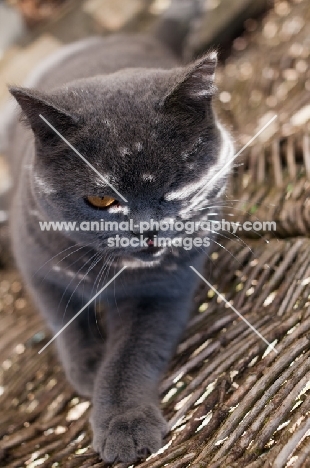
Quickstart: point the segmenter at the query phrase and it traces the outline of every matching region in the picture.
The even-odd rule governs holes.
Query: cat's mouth
[[[160,252],[164,249],[161,247],[149,246],[149,247],[142,250],[140,251],[143,252],[150,254],[154,254],[155,256],[155,254]]]
[[[151,245],[150,246],[141,250],[134,252],[133,255],[134,257],[139,259],[143,261],[153,261],[162,255],[165,250],[165,248],[161,247],[155,247]]]

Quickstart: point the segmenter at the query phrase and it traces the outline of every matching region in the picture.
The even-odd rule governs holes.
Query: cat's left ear
[[[205,107],[206,102],[214,95],[217,90],[214,84],[215,71],[217,64],[217,51],[212,51],[188,66],[185,69],[172,89],[166,97],[164,102],[164,106],[166,109],[170,109],[176,106],[181,107],[189,112],[201,112]]]
[[[78,121],[77,117],[72,114],[56,102],[54,97],[36,90],[18,87],[10,87],[9,90],[20,106],[23,112],[23,120],[30,125],[35,135],[42,141],[55,137],[55,133],[48,123],[55,127],[61,133],[69,127],[76,125]]]

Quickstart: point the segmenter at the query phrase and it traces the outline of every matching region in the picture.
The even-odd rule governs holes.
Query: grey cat
[[[195,290],[199,280],[189,266],[202,271],[207,252],[203,246],[187,250],[180,247],[154,247],[155,235],[170,238],[181,237],[175,230],[143,232],[143,239],[147,239],[147,247],[109,248],[108,239],[120,232],[72,231],[41,231],[39,221],[121,221],[132,219],[135,225],[148,220],[202,220],[208,216],[208,207],[217,202],[225,187],[229,166],[215,183],[213,177],[231,159],[233,150],[230,137],[217,120],[212,107],[212,97],[215,91],[213,80],[217,60],[214,51],[186,66],[182,66],[172,53],[154,37],[138,36],[112,36],[108,38],[92,38],[66,47],[36,72],[29,83],[30,88],[11,87],[10,91],[22,109],[23,123],[16,122],[11,129],[9,158],[12,164],[14,192],[11,214],[11,228],[14,253],[19,267],[38,308],[55,334],[110,280],[125,266],[128,267],[56,339],[59,354],[68,378],[78,393],[92,399],[93,406],[91,420],[94,448],[106,462],[133,462],[159,450],[167,430],[158,402],[158,385],[187,323]],[[46,121],[61,133],[103,176],[103,181],[55,132]],[[135,228],[121,235],[129,240],[135,238],[139,233]],[[202,237],[206,233],[199,230],[191,235],[181,233],[183,237]],[[103,328],[98,326],[99,319],[104,322]]]

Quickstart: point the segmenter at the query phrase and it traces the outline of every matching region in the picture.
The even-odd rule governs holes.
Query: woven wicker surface
[[[211,294],[207,287],[201,287],[194,302],[197,312],[179,349],[169,372],[161,385],[163,408],[173,430],[165,442],[172,444],[160,455],[140,465],[144,467],[168,466],[173,467],[189,466],[269,466],[284,467],[291,456],[296,457],[293,466],[310,466],[306,461],[310,453],[310,439],[304,437],[310,426],[309,412],[310,408],[309,390],[310,364],[310,314],[309,303],[310,265],[309,253],[310,241],[302,238],[296,240],[273,240],[267,245],[263,240],[251,241],[249,245],[231,240],[224,245],[227,250],[220,249],[212,254],[214,283],[218,289],[266,339],[275,345],[278,354],[271,350],[266,353],[266,346],[233,311]],[[41,355],[37,354],[45,334],[40,320],[25,297],[21,284],[15,273],[8,274],[6,280],[1,282],[4,310],[1,315],[1,356],[3,360],[3,383],[5,390],[2,400],[2,412],[0,428],[2,466],[12,467],[29,466],[57,466],[80,467],[103,466],[89,447],[91,436],[87,420],[89,403],[77,397],[69,386],[51,348]],[[205,273],[209,279],[210,273],[208,268]]]
[[[259,22],[249,19],[245,24],[247,30],[243,36],[236,39],[233,45],[234,52],[225,64],[225,69],[218,76],[219,88],[224,91],[220,95],[221,104],[220,108],[231,114],[231,120],[238,131],[238,139],[245,143],[271,115],[278,114],[278,119],[268,131],[261,135],[261,141],[265,141],[281,129],[281,136],[296,133],[296,128],[306,121],[299,116],[302,107],[309,104],[310,83],[309,68],[310,38],[309,33],[310,12],[309,2],[305,0],[293,0],[287,1],[277,0],[274,8]]]
[[[287,50],[294,44],[301,43],[309,53],[300,59],[308,64],[310,46],[305,32],[307,5],[306,0],[297,2],[277,2],[276,10],[269,13],[263,25],[247,36],[244,50],[236,52],[222,71],[221,85],[232,97],[224,106],[233,112],[236,131],[240,130],[240,143],[259,128],[261,117],[275,111],[280,114],[276,125],[250,149],[243,153],[243,165],[237,167],[231,181],[229,194],[224,202],[227,211],[235,221],[277,221],[277,232],[260,234],[241,232],[239,237],[220,234],[204,275],[264,337],[275,346],[277,353],[270,348],[222,301],[202,283],[193,303],[193,317],[176,355],[161,385],[162,407],[171,429],[161,453],[139,464],[140,468],[223,467],[310,467],[310,289],[309,136],[307,127],[294,117],[305,102],[309,77],[305,73],[296,84],[296,93],[271,108],[265,100],[285,79],[278,83],[274,77],[269,82],[275,86],[262,88],[261,59],[267,67],[279,67]],[[90,447],[91,435],[87,420],[90,409],[89,402],[77,396],[68,384],[52,346],[38,356],[39,350],[49,337],[48,332],[26,295],[18,274],[2,265],[0,287],[1,301],[0,314],[1,402],[0,429],[0,466],[9,468],[30,467],[105,467]],[[268,42],[261,30],[268,21],[276,21],[278,25],[297,16],[302,17],[305,23],[285,44]],[[257,70],[242,81],[243,85],[234,93],[236,84],[228,73],[239,68],[243,57]],[[254,89],[254,81],[264,97],[256,107],[249,106],[249,91]],[[285,120],[285,108],[291,111]]]

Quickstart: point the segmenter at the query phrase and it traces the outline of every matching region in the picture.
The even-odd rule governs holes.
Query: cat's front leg
[[[105,341],[103,336],[104,330],[99,330],[94,307],[91,305],[88,310],[85,310],[79,315],[67,326],[68,322],[76,315],[84,304],[85,300],[81,299],[78,294],[72,295],[71,291],[66,291],[59,285],[45,280],[43,283],[39,278],[36,285],[36,302],[55,334],[60,332],[56,339],[56,344],[60,359],[63,365],[67,378],[78,393],[86,397],[92,397],[95,377],[104,352]]]
[[[76,319],[73,323],[68,326],[56,339],[56,343],[58,350],[67,378],[78,394],[91,399],[93,392],[95,379],[98,368],[104,352],[104,343],[96,336],[96,332],[90,329],[88,324],[84,321]]]
[[[93,399],[93,411],[91,419],[94,436],[93,444],[95,449],[105,461],[110,462],[118,461],[130,463],[158,450],[162,445],[162,439],[168,429],[159,408],[158,399],[158,386],[159,380],[169,361],[187,321],[189,307],[188,298],[181,300],[153,297],[136,302],[129,300],[125,303],[118,303],[118,308],[110,316],[110,328],[105,358],[97,374]]]

